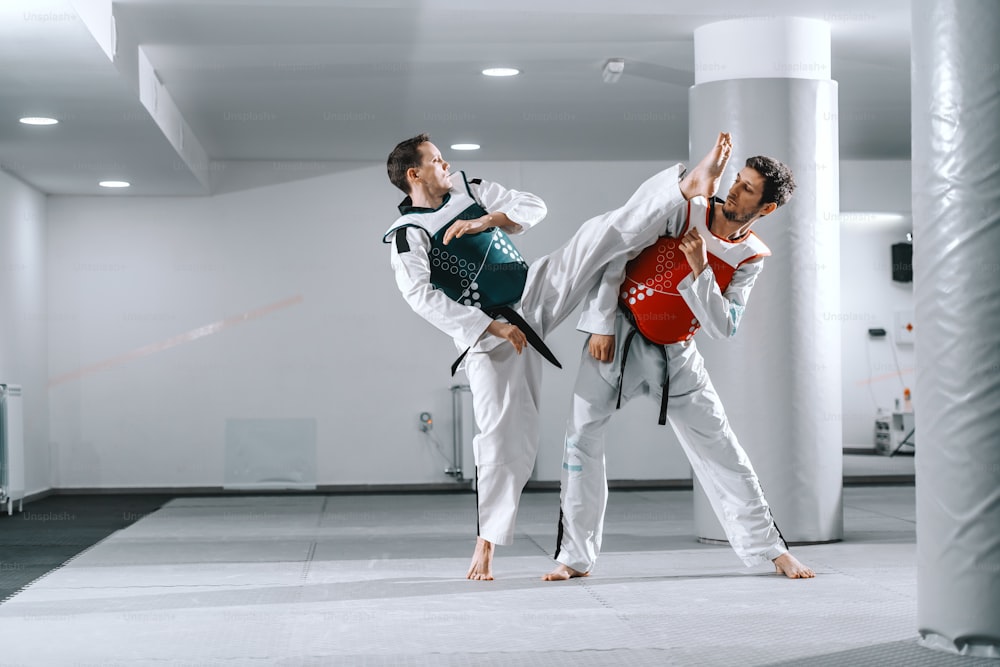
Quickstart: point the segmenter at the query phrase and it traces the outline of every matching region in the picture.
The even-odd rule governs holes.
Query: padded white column
[[[798,187],[790,203],[755,224],[754,230],[773,250],[748,301],[747,312],[735,338],[716,342],[699,335],[697,341],[737,437],[751,458],[780,531],[788,542],[827,542],[843,538],[841,384],[839,214],[837,84],[830,79],[830,27],[823,21],[795,18],[732,20],[703,26],[695,31],[696,83],[690,93],[690,145],[692,162],[706,152],[720,130],[732,132],[735,152],[723,184],[723,196],[748,156],[763,154],[779,159],[793,170]],[[696,482],[695,528],[703,540],[726,539],[701,487]]]
[[[914,0],[912,8],[912,146],[916,381],[915,386],[917,533],[917,621],[922,645],[962,654],[1000,658],[1000,281],[1000,45],[1000,4],[993,0]]]

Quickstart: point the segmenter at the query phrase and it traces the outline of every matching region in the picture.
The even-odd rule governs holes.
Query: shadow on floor
[[[159,508],[173,497],[169,495],[53,495],[30,503],[23,512],[12,515],[0,514],[0,604],[32,582],[118,530],[126,527]]]

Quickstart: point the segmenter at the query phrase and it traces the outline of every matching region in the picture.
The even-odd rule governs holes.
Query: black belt
[[[511,306],[497,306],[483,311],[494,318],[503,317],[511,324],[517,327],[523,332],[529,343],[534,348],[547,360],[558,368],[562,368],[560,363],[542,339],[518,313]],[[453,377],[459,366],[471,348],[467,348],[452,365],[451,371]]]
[[[666,349],[666,345],[654,343],[642,336],[645,340],[659,349],[664,359],[664,376],[661,384],[662,390],[660,411],[658,424],[665,425],[666,421],[669,393],[669,361]],[[623,348],[618,387],[618,397],[616,409],[620,409],[621,403],[624,376],[628,354],[632,341],[639,329],[633,328],[626,337]],[[632,314],[625,311],[630,317]]]

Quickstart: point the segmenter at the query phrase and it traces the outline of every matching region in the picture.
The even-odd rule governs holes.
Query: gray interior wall
[[[231,480],[237,443],[230,438],[235,420],[314,420],[315,427],[314,480],[321,484],[444,482],[443,461],[416,423],[422,410],[435,414],[435,435],[450,449],[450,365],[457,353],[449,340],[409,311],[396,290],[380,235],[392,220],[399,196],[386,181],[383,167],[366,165],[317,178],[205,198],[54,197],[51,207],[50,268],[53,310],[67,314],[69,325],[52,330],[52,437],[58,456],[58,484],[64,487],[216,486]],[[479,163],[467,166],[470,173],[543,194],[550,208],[548,221],[517,241],[527,258],[536,257],[558,246],[586,216],[619,204],[658,164]],[[568,324],[549,341],[568,370],[547,369],[544,400],[547,410],[537,477],[557,480],[569,393],[582,338]],[[626,477],[673,477],[682,457],[652,456],[650,438],[633,438],[629,454],[616,458],[615,474]]]
[[[46,303],[46,199],[44,195],[0,170],[0,382],[23,385],[25,492],[30,494],[50,488],[50,458],[47,404],[47,324],[59,325],[48,317]]]
[[[912,231],[910,163],[905,161],[842,161],[840,171],[841,195],[841,303],[840,310],[829,315],[839,318],[842,331],[842,414],[829,414],[829,418],[842,420],[845,447],[873,447],[873,419],[878,408],[892,409],[904,386],[914,390],[914,345],[900,342],[896,327],[897,311],[911,313],[913,309],[913,284],[891,281],[891,245],[905,239],[906,233]],[[884,339],[871,338],[867,333],[870,328],[883,328],[889,333]]]
[[[214,486],[239,482],[254,448],[242,438],[248,424],[284,435],[296,452],[296,471],[320,484],[448,482],[443,460],[416,424],[422,410],[434,413],[434,432],[446,452],[450,452],[451,404],[449,366],[456,353],[450,341],[410,311],[397,292],[380,239],[401,196],[387,183],[382,165],[342,165],[327,175],[265,187],[226,186],[227,193],[206,198],[50,197],[48,206],[49,352],[51,431],[55,484],[61,488],[108,487]],[[548,220],[516,241],[529,260],[555,248],[588,216],[618,204],[660,164],[636,162],[582,163],[459,163],[454,167],[542,195],[550,209]],[[608,474],[615,479],[689,479],[687,462],[668,429],[656,425],[656,405],[634,400],[612,422],[609,435]],[[578,356],[584,340],[572,317],[549,341],[566,368],[544,370],[542,441],[536,472],[537,480],[558,480],[563,434]],[[876,170],[876,182],[860,162],[856,182],[849,167],[842,168],[843,212],[875,200],[878,188],[908,193],[908,165]],[[254,183],[253,169],[241,165],[241,178]],[[845,362],[860,353],[845,344]],[[859,229],[857,243],[864,246],[867,230]],[[886,305],[897,297],[887,288]]]

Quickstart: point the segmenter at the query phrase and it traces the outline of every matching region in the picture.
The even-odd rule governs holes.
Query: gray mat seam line
[[[915,525],[917,520],[913,519],[908,519],[885,513],[866,507],[861,507],[845,503],[843,507],[866,512],[879,516],[896,520]]]
[[[880,585],[879,581],[871,581],[840,570],[833,566],[828,566],[831,572],[860,582],[868,587],[875,588],[893,594],[894,596],[903,600],[910,600],[915,599],[916,595],[915,593],[908,595],[897,590]]]
[[[554,556],[546,549],[536,540],[530,534],[525,534],[524,537],[534,545],[543,554],[550,559]]]
[[[311,543],[309,551],[303,564],[302,571],[300,575],[300,581],[306,583],[317,548],[317,543],[314,539]]]

